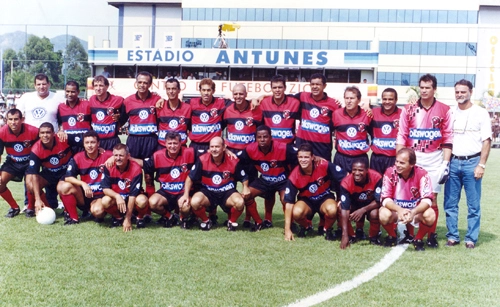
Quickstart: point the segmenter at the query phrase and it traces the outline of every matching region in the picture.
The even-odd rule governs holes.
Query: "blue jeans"
[[[482,179],[474,179],[474,171],[479,162],[480,156],[466,160],[459,160],[453,157],[450,164],[450,175],[448,180],[445,185],[444,200],[444,208],[446,215],[446,223],[448,231],[446,236],[449,240],[460,241],[458,226],[458,221],[459,203],[461,195],[461,190],[464,186],[468,211],[467,220],[468,224],[465,238],[465,242],[472,242],[476,244],[479,234],[481,210],[480,206],[481,194],[481,185]]]

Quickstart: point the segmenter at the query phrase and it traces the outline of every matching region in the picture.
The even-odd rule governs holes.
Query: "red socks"
[[[7,189],[2,193],[1,192],[0,196],[8,203],[10,207],[14,209],[18,209],[19,207],[17,203],[14,199],[12,195],[10,190],[8,189]]]
[[[239,211],[232,207],[231,210],[231,212],[229,216],[229,222],[233,223],[237,223],[236,222],[241,214],[243,213],[243,211]]]
[[[200,209],[196,210],[192,209],[193,213],[203,222],[207,222],[209,220],[207,215],[206,212],[205,207],[201,207]]]
[[[64,205],[66,211],[69,215],[70,218],[74,220],[79,220],[77,209],[77,201],[74,195],[62,195],[61,193],[60,197]]]
[[[395,223],[390,223],[386,225],[383,225],[383,228],[386,230],[388,235],[392,237],[397,237],[395,229],[396,229],[397,224]]]
[[[370,221],[369,234],[369,236],[370,238],[375,237],[377,236],[380,230],[380,224],[378,219],[374,220],[376,221]]]
[[[254,219],[255,223],[260,224],[262,223],[262,219],[261,219],[259,214],[257,210],[257,205],[254,199],[252,199],[250,200],[245,202],[246,210],[246,215],[250,216],[249,217],[247,220],[246,218],[244,219],[249,221],[251,216]]]
[[[275,199],[274,197],[271,199],[265,199],[265,220],[272,221],[272,216],[273,208],[275,203]]]
[[[429,234],[431,233],[435,233],[436,231],[437,224],[438,220],[439,212],[438,206],[432,206],[430,207],[434,210],[435,214],[436,217],[434,222],[432,226],[430,226]],[[420,224],[422,224],[421,222]]]

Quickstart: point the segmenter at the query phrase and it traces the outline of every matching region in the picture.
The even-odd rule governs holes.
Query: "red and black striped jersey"
[[[265,125],[271,128],[271,135],[274,141],[275,140],[286,143],[293,143],[295,136],[295,130],[296,126],[295,121],[300,118],[300,104],[299,100],[291,96],[286,96],[282,104],[278,105],[275,103],[273,97],[270,96],[263,99],[260,106],[263,116],[263,120]]]
[[[97,132],[101,140],[111,138],[118,136],[119,129],[126,120],[124,103],[124,99],[122,97],[113,95],[108,93],[106,99],[102,102],[98,100],[96,95],[91,96],[89,100],[91,115],[91,125],[93,130]],[[119,122],[114,122],[112,115],[120,113],[120,118]]]
[[[275,184],[286,180],[288,175],[291,170],[297,163],[297,153],[291,144],[286,144],[282,142],[273,141],[271,145],[271,149],[267,154],[261,151],[257,143],[252,143],[245,149],[238,154],[242,164],[245,165],[253,165],[261,175],[260,178],[270,184]]]
[[[123,172],[120,172],[116,166],[116,165],[109,169],[105,166],[101,185],[101,189],[111,189],[115,192],[121,195],[124,199],[130,196],[137,197],[141,191],[143,178],[142,173],[142,168],[135,162],[129,159],[128,163]]]
[[[163,146],[165,146],[165,139],[167,132],[178,132],[181,137],[181,144],[185,146],[188,138],[187,133],[191,126],[191,106],[179,100],[179,106],[174,110],[172,110],[167,100],[165,106],[161,109],[157,110],[157,117],[159,130],[158,137],[158,143]]]
[[[372,140],[371,149],[373,153],[393,157],[396,155],[396,140],[398,132],[400,115],[402,110],[396,107],[395,111],[391,115],[386,115],[383,111],[382,107],[373,110],[373,117],[371,123],[371,129]]]
[[[54,134],[54,145],[51,150],[48,148],[39,140],[33,145],[30,156],[30,160],[27,174],[40,174],[40,167],[44,170],[54,173],[56,173],[66,169],[72,156],[70,145],[68,142],[61,142],[58,136]]]
[[[368,168],[367,173],[367,179],[364,184],[360,185],[355,182],[352,174],[347,175],[341,182],[340,193],[341,208],[344,210],[358,209],[367,206],[374,200],[378,203],[380,203],[380,197],[382,185],[382,176],[376,171]]]
[[[30,154],[32,147],[38,139],[38,130],[36,127],[23,123],[20,128],[21,130],[19,136],[16,136],[9,127],[10,126],[6,125],[0,128],[0,155],[3,155],[4,148],[7,154],[7,158],[16,163],[27,163],[29,160]]]
[[[167,149],[162,149],[155,152],[152,157],[144,160],[144,171],[147,173],[156,173],[155,178],[160,184],[160,188],[165,192],[169,194],[178,195],[184,193],[184,184],[186,179],[189,174],[191,169],[194,164],[195,159],[194,148],[189,148],[181,147],[179,154],[176,158],[170,158],[167,153]]]
[[[352,117],[346,112],[345,108],[338,109],[333,114],[333,122],[336,135],[336,148],[337,152],[347,155],[355,156],[367,153],[370,149],[368,137],[371,120],[363,110],[358,106],[358,112]]]
[[[222,136],[222,122],[225,109],[230,102],[222,98],[215,98],[215,96],[210,104],[206,105],[202,104],[201,98],[193,98],[188,101],[191,107],[192,112],[191,121],[191,130],[189,134],[189,138],[191,142],[200,143],[208,143],[213,138],[217,136]]]
[[[236,181],[244,182],[249,179],[244,170],[240,166],[239,159],[231,159],[225,156],[221,164],[217,165],[214,161],[210,153],[205,153],[199,157],[193,166],[189,175],[189,176],[193,182],[197,182],[201,181],[201,185],[209,191],[222,193],[236,188]]]
[[[129,119],[129,128],[128,130],[130,135],[144,136],[147,135],[156,134],[158,130],[156,114],[156,102],[162,98],[158,95],[154,95],[149,92],[147,97],[144,101],[136,94],[131,95],[124,100],[125,111]]]
[[[83,151],[76,154],[70,161],[66,172],[65,177],[72,177],[76,178],[80,175],[80,180],[88,184],[92,191],[95,199],[96,198],[103,196],[103,193],[101,185],[101,179],[102,181],[106,161],[113,156],[111,151],[106,151],[103,153],[98,153],[98,155],[95,159],[91,159],[87,154],[87,153]]]
[[[226,144],[229,148],[234,149],[241,150],[250,144],[255,142],[255,135],[257,127],[262,123],[262,113],[259,107],[251,111],[250,102],[248,102],[248,107],[243,111],[239,111],[236,107],[236,103],[229,104],[224,113],[223,120],[224,125],[226,128]]]
[[[90,103],[86,100],[78,99],[77,103],[73,108],[69,106],[67,102],[58,105],[57,118],[58,123],[63,129],[67,134],[74,134],[88,132],[91,128],[91,116]]]

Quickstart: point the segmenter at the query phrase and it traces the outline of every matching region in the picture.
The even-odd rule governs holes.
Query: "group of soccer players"
[[[310,91],[286,96],[286,80],[279,74],[270,79],[272,95],[248,101],[245,85],[239,84],[233,87],[233,100],[214,97],[215,84],[210,78],[199,81],[200,97],[184,101],[179,100],[180,86],[178,79],[170,79],[165,82],[166,100],[149,91],[153,77],[147,72],[140,72],[136,79],[136,93],[124,99],[108,92],[109,82],[103,75],[93,78],[94,95],[87,101],[78,98],[79,85],[71,80],[65,86],[66,101],[58,105],[58,128],[46,121],[37,129],[23,122],[23,114],[18,108],[7,111],[7,125],[0,129],[0,153],[6,150],[7,156],[0,173],[0,194],[10,206],[7,218],[19,215],[20,209],[6,185],[10,180],[19,181],[25,176],[28,205],[25,215],[31,218],[48,203],[43,189],[56,189],[64,206],[65,225],[78,224],[81,218],[91,218],[100,223],[108,213],[113,227],[122,226],[124,231],[131,231],[134,218],[137,228],[146,227],[153,211],[161,217],[157,222],[165,227],[180,226],[185,229],[197,224],[201,230],[210,230],[217,222],[217,205],[229,216],[224,224],[228,231],[236,231],[238,217],[246,211],[243,227],[256,231],[273,226],[272,215],[276,191],[282,204],[285,216],[285,240],[294,240],[294,233],[303,238],[312,230],[312,218],[317,212],[320,217],[318,232],[328,240],[340,240],[343,249],[357,240],[366,239],[363,229],[365,218],[370,222],[369,235],[370,244],[380,245],[380,224],[387,230],[386,247],[397,244],[395,231],[397,222],[407,225],[406,236],[400,243],[413,242],[413,225],[421,224],[414,244],[417,250],[423,250],[422,237],[429,232],[428,246],[436,247],[435,228],[437,209],[430,185],[431,179],[423,169],[415,166],[417,157],[435,168],[437,182],[445,180],[447,154],[439,156],[442,148],[449,148],[451,136],[442,134],[440,129],[448,127],[447,110],[443,107],[429,117],[424,114],[437,103],[432,93],[406,108],[403,112],[397,106],[397,92],[390,87],[382,92],[382,106],[373,110],[361,108],[361,91],[355,86],[346,87],[344,94],[344,105],[325,94],[326,78],[321,74],[313,74],[310,79]],[[429,74],[420,79],[420,86],[436,87],[436,79]],[[126,145],[120,143],[119,130],[127,121],[129,125]],[[265,199],[264,220],[259,214],[255,200],[258,195]],[[430,148],[437,153],[422,156]],[[237,189],[237,181],[242,183],[241,193]],[[332,164],[332,152],[335,144],[336,151]],[[396,154],[396,147],[417,149],[403,149]],[[155,191],[154,180],[159,183],[159,189]],[[333,232],[333,224],[337,221],[337,230]],[[370,162],[367,155],[371,148],[372,152]],[[77,208],[83,211],[80,218]],[[430,107],[424,104],[432,100]],[[350,223],[355,222],[356,231]]]

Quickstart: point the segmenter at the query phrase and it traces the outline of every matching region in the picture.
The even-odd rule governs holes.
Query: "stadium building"
[[[93,65],[94,75],[102,74],[104,66],[114,79],[114,88],[119,93],[130,92],[132,78],[138,71],[147,70],[156,77],[155,86],[160,88],[165,77],[177,77],[182,79],[184,94],[196,94],[196,81],[206,76],[217,80],[217,93],[228,95],[233,85],[240,82],[245,83],[252,97],[271,91],[266,81],[276,73],[285,75],[290,82],[288,92],[307,91],[307,79],[315,72],[325,73],[328,81],[327,93],[339,99],[348,84],[357,84],[372,102],[385,87],[396,87],[403,103],[412,92],[411,86],[417,86],[419,76],[425,73],[435,74],[438,80],[438,99],[450,104],[454,103],[453,84],[464,77],[475,84],[475,99],[489,91],[496,95],[500,90],[500,18],[500,4],[495,0],[454,1],[450,0],[433,1],[423,0],[418,2],[353,0],[344,3],[336,1],[266,1],[260,0],[224,1],[123,0],[107,2],[118,9],[119,21],[116,42],[103,41],[102,45],[94,39],[89,39],[89,63]]]

